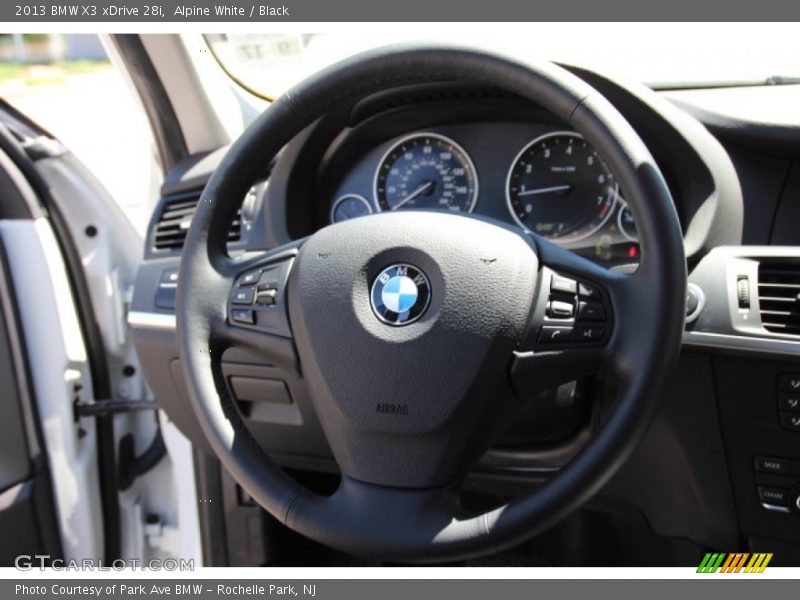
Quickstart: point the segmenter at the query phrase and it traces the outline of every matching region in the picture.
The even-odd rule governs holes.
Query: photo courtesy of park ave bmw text
[[[14,0],[0,5],[0,514],[0,598],[286,598],[333,600],[602,595],[658,600],[723,595],[787,594],[800,575],[800,31],[798,6],[778,0],[645,3],[628,0],[496,2],[323,0]]]

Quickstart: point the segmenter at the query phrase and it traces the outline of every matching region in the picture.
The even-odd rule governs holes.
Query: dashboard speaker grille
[[[758,293],[761,319],[763,327],[770,332],[800,336],[800,262],[782,261],[763,261],[759,264]]]
[[[163,251],[181,250],[183,246],[191,223],[192,217],[196,209],[202,190],[198,189],[186,192],[165,196],[162,201],[162,210],[153,232],[153,245],[156,250]],[[241,225],[242,217],[240,208],[237,212],[228,235],[228,242],[235,242],[241,240]]]

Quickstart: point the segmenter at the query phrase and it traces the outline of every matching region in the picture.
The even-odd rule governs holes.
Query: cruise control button
[[[570,341],[572,331],[572,327],[554,326],[543,326],[540,331],[539,340],[540,343],[554,344],[557,343],[566,343]]]
[[[567,278],[557,274],[553,274],[551,281],[551,291],[559,292],[569,294],[577,294],[577,283],[575,280]]]
[[[231,314],[233,320],[237,322],[242,323],[252,324],[255,322],[254,313],[252,310],[246,309],[232,309]]]
[[[779,506],[787,506],[789,501],[788,494],[788,490],[781,488],[762,486],[758,486],[758,490],[759,500],[764,503]]]
[[[239,280],[239,285],[250,285],[255,284],[258,280],[260,276],[260,271],[255,271],[244,274]]]
[[[249,305],[253,303],[255,292],[255,288],[251,286],[252,287],[243,287],[235,291],[234,293],[232,302],[235,304],[244,305]]]
[[[781,411],[796,412],[800,412],[800,394],[789,394],[783,393],[779,395],[779,408]]]
[[[779,390],[787,392],[800,392],[800,374],[782,374],[779,378]]]
[[[789,430],[796,431],[800,431],[800,413],[786,412],[780,412],[780,422],[783,427]]]
[[[604,334],[604,330],[602,327],[590,326],[584,327],[575,327],[572,336],[573,341],[578,342],[595,342],[600,340]]]
[[[579,321],[593,321],[600,322],[606,320],[606,314],[603,305],[599,303],[581,301],[579,305],[577,317]]]

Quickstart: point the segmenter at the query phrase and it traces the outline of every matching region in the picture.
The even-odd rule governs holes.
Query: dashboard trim
[[[694,331],[685,331],[683,337],[683,345],[727,350],[746,351],[777,355],[784,355],[795,356],[800,355],[800,340],[796,341],[792,340],[759,337],[744,335],[736,335]]]
[[[130,326],[135,329],[175,330],[176,330],[176,318],[174,314],[170,314],[140,311],[130,311],[127,316],[127,321]]]
[[[736,335],[694,331],[685,331],[683,335],[683,346],[726,350],[755,352],[769,354],[795,356],[800,355],[800,341],[764,338],[752,336]],[[172,314],[141,311],[132,311],[128,313],[127,322],[133,329],[176,330],[176,317]]]

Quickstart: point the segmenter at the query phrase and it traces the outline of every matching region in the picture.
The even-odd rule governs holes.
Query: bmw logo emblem
[[[373,283],[371,290],[371,305],[374,312],[381,321],[393,326],[400,326],[409,324],[420,318],[424,313],[430,301],[430,284],[426,275],[416,267],[406,264],[397,264],[385,268],[377,277]]]

